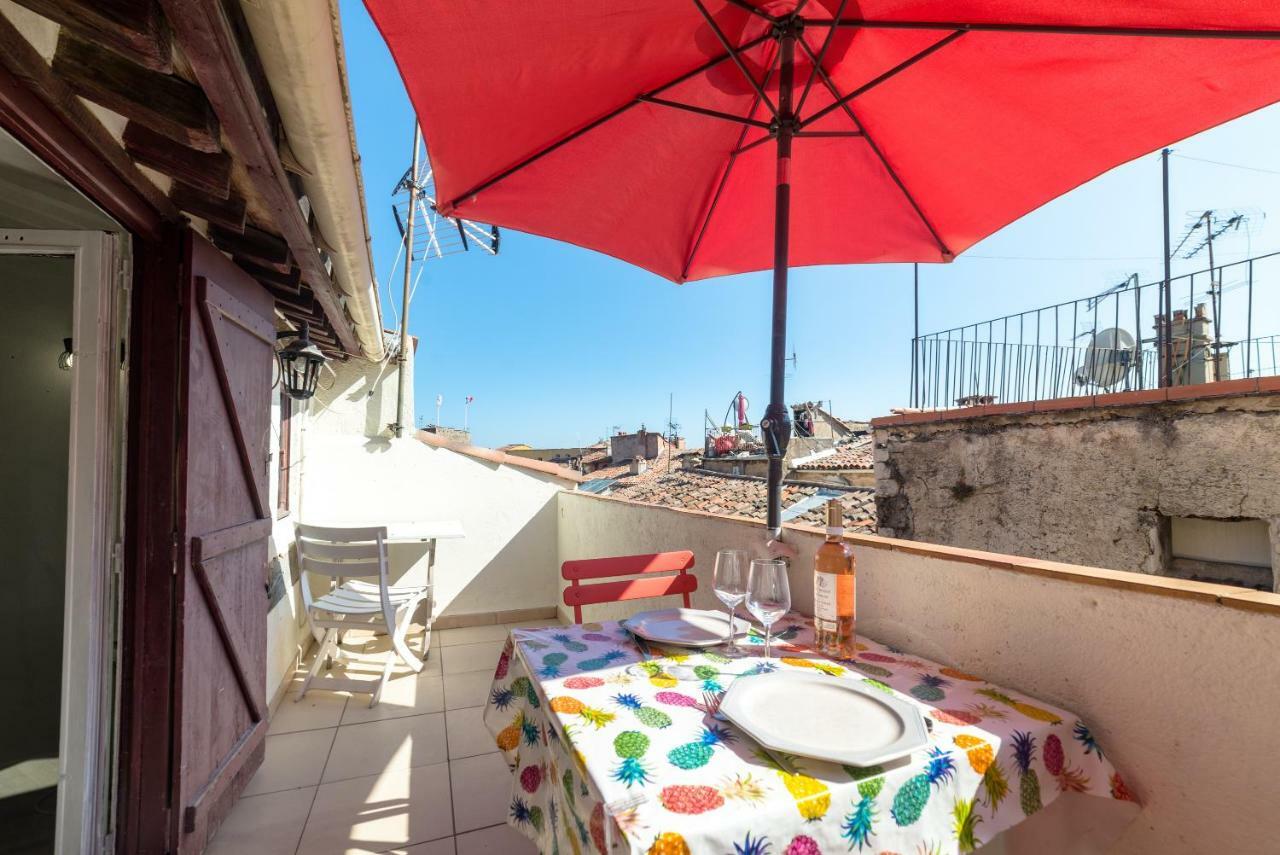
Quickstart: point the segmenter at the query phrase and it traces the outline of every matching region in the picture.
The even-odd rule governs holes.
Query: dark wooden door
[[[262,759],[267,722],[265,676],[267,598],[264,590],[271,523],[267,506],[269,437],[273,349],[272,298],[255,282],[197,235],[192,241],[189,290],[182,321],[183,341],[179,407],[177,563],[174,694],[174,851],[201,853]]]

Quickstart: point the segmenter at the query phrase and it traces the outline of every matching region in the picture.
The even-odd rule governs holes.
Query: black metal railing
[[[944,408],[983,401],[1016,402],[1159,388],[1164,371],[1158,327],[1164,280],[1139,285],[1136,276],[1098,295],[919,336],[912,341],[911,407]],[[1173,316],[1165,348],[1174,385],[1280,374],[1280,334],[1256,335],[1255,321],[1276,318],[1275,304],[1280,292],[1280,253],[1272,253],[1176,277],[1169,284]]]

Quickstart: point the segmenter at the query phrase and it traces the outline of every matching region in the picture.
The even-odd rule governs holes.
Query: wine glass
[[[714,590],[717,597],[727,607],[729,614],[729,631],[725,653],[730,656],[740,655],[741,651],[736,642],[736,622],[735,609],[746,599],[749,566],[747,551],[739,549],[722,549],[717,553],[714,571]]]
[[[790,610],[791,602],[786,562],[778,559],[756,559],[751,561],[746,599],[747,609],[765,626],[765,661],[770,659],[771,625]]]

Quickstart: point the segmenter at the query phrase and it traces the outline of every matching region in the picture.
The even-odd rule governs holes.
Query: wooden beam
[[[316,305],[313,297],[309,294],[294,293],[275,285],[268,280],[257,280],[271,294],[282,312],[291,311],[300,313],[306,316],[311,316],[320,311]]]
[[[26,146],[131,231],[153,241],[159,237],[162,219],[177,217],[177,211],[164,194],[142,174],[103,125],[63,82],[54,76],[38,52],[4,16],[0,17],[0,123]]]
[[[148,70],[109,50],[81,39],[65,29],[60,32],[52,66],[53,72],[84,98],[141,123],[173,140],[203,152],[220,151],[218,120],[200,87],[175,76]]]
[[[315,329],[320,337],[327,341],[337,342],[336,336],[332,333],[327,325],[327,321],[319,307],[309,311],[298,309],[286,304],[278,304],[277,308],[284,315],[296,323],[307,322]]]
[[[127,57],[150,70],[167,73],[172,71],[169,33],[158,7],[148,0],[14,0],[20,5],[71,30],[87,41],[97,43]]]
[[[239,260],[239,266],[274,293],[278,291],[287,293],[299,297],[304,296],[300,269],[295,266],[286,273],[281,272],[273,266],[261,266],[247,260]],[[312,305],[315,301],[308,288],[304,294],[308,305]]]
[[[246,205],[245,200],[236,195],[221,199],[210,195],[200,189],[194,188],[180,181],[175,181],[170,190],[169,197],[180,210],[232,232],[242,232],[245,227]]]
[[[195,150],[151,129],[136,121],[129,121],[122,137],[126,151],[136,161],[219,199],[229,199],[230,192],[231,158],[226,152],[209,153]]]
[[[292,268],[290,248],[283,238],[253,226],[245,226],[242,232],[238,233],[222,228],[210,228],[208,238],[220,249],[230,253],[239,260],[248,260],[261,266],[274,267],[282,273],[288,273]]]
[[[306,282],[312,287],[343,348],[351,354],[360,354],[362,350],[335,286],[322,265],[308,227],[289,184],[271,129],[221,4],[199,0],[160,0],[177,42],[205,92],[236,155],[289,246]]]

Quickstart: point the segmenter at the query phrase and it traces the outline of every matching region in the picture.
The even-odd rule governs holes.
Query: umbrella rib
[[[845,105],[849,102],[926,58],[964,35],[966,30],[958,29],[932,44],[855,90],[839,98],[832,104],[820,110],[800,123],[802,129]]]
[[[700,0],[693,0],[694,4],[721,44],[730,55],[735,65],[755,91],[758,97],[768,106],[770,113],[777,118],[778,112],[760,84],[755,79],[746,67],[738,53],[731,45],[727,37],[706,8]],[[767,37],[771,37],[773,33],[769,33]]]
[[[731,152],[732,155],[739,155],[759,146],[775,138],[774,133],[769,133],[751,142],[744,145],[740,143],[738,148]]]
[[[777,19],[760,9],[743,0],[725,0],[730,4],[772,23]]]
[[[740,133],[735,149],[731,151],[725,168],[716,187],[706,214],[690,249],[681,273],[681,281],[687,281],[688,274],[720,199],[722,193],[739,154],[746,150],[742,145],[749,129],[745,125]],[[773,74],[780,56],[780,52],[775,55],[764,78],[765,85],[767,85]],[[760,101],[757,96],[748,111],[748,116],[752,116],[759,107]],[[773,138],[771,132],[748,148]]]
[[[769,123],[712,109],[656,97],[646,95],[639,98],[643,102],[682,110],[697,114],[763,129],[770,129]]]
[[[948,258],[954,258],[954,254],[943,240],[914,197],[862,123],[857,117],[849,103],[844,100],[842,108],[858,130],[858,134],[863,137],[884,168],[930,233],[943,255]],[[841,96],[838,89],[825,70],[820,69],[822,82],[837,102],[841,102]],[[811,53],[806,45],[802,45],[807,53]]]
[[[701,65],[617,107],[557,141],[542,148],[508,168],[488,178],[455,197],[442,209],[441,213],[455,209],[462,201],[489,188],[556,150],[613,119],[640,103],[645,96],[652,97],[709,70],[735,55],[732,49],[724,54],[709,60]],[[737,50],[744,51],[755,47],[772,37],[767,33],[741,45]]]
[[[1244,40],[1280,40],[1280,30],[1197,29],[1193,28],[1121,27],[1019,23],[966,23],[935,21],[875,21],[852,19],[804,19],[805,26],[877,29],[920,30],[963,29],[979,32],[1020,33],[1066,35]]]
[[[813,69],[805,85],[800,98],[794,111],[795,115],[801,115],[806,101],[818,72],[823,66],[829,49],[839,28],[829,26],[827,35],[816,58],[812,54],[802,34],[798,40],[802,44],[814,65]],[[846,7],[848,0],[841,0],[833,19],[840,20]]]

